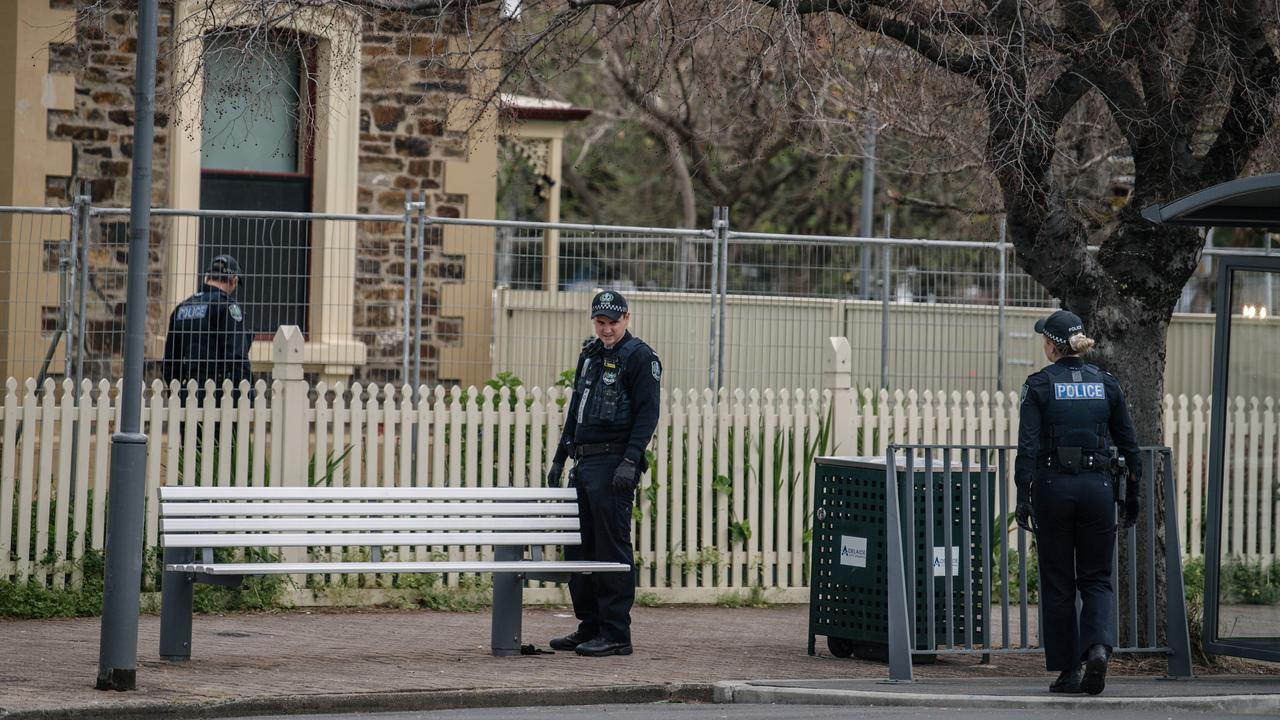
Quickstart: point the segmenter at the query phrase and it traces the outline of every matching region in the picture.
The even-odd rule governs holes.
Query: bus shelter
[[[1280,356],[1280,322],[1274,318],[1273,294],[1280,284],[1280,257],[1253,251],[1220,257],[1217,278],[1206,527],[1204,621],[1206,652],[1280,662],[1280,597],[1274,597],[1280,553],[1280,462],[1276,455],[1277,430],[1269,416],[1280,407],[1280,374],[1274,369]],[[1212,227],[1244,227],[1280,229],[1280,174],[1267,174],[1221,183],[1163,205],[1146,207],[1142,215],[1155,223]],[[1263,421],[1255,421],[1261,409]]]

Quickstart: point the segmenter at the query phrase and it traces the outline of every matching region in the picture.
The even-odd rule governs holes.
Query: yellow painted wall
[[[446,226],[444,230],[443,247],[445,254],[463,256],[465,264],[465,281],[445,285],[441,297],[440,319],[461,318],[462,326],[458,343],[441,351],[439,377],[477,386],[492,376],[490,339],[493,326],[492,290],[494,279],[494,251],[496,240],[493,229]],[[496,216],[497,170],[497,122],[492,107],[480,111],[475,102],[463,101],[452,107],[448,120],[449,130],[468,132],[468,145],[465,159],[445,162],[445,195],[466,195],[465,216],[471,218],[492,218]],[[474,71],[469,76],[469,95],[474,98],[486,97],[496,79],[494,72]],[[490,67],[492,63],[476,62],[475,67]]]
[[[0,205],[44,206],[46,177],[71,175],[71,145],[47,139],[47,112],[52,109],[71,109],[74,104],[74,85],[71,76],[48,74],[48,44],[66,33],[74,20],[72,11],[50,10],[48,0],[6,0],[0,4]],[[43,243],[67,238],[69,220],[59,217],[2,215],[0,219],[0,377],[33,377],[39,370],[39,357],[48,341],[41,331],[41,306],[57,303],[58,275],[44,271]],[[60,367],[60,349],[53,366]]]

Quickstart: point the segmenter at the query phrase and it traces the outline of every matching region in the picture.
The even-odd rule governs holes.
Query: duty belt
[[[611,454],[621,455],[625,452],[627,445],[622,443],[598,443],[596,444],[579,444],[574,446],[574,457],[579,458],[589,456]]]
[[[1081,451],[1080,456],[1080,466],[1076,471],[1100,471],[1109,469],[1110,457],[1104,453],[1093,451]],[[1065,470],[1055,452],[1040,457],[1037,463],[1037,467],[1043,469]]]

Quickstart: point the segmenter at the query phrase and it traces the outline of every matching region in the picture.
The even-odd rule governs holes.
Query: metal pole
[[[876,123],[874,114],[868,113],[866,130],[864,138],[864,159],[862,173],[861,226],[860,232],[861,237],[868,238],[873,236],[875,184],[876,144]],[[871,299],[871,250],[869,246],[863,245],[861,253],[861,297],[865,300]]]
[[[1209,252],[1214,246],[1214,240],[1215,228],[1210,227],[1206,230],[1205,243],[1205,250],[1202,254],[1206,280],[1205,285],[1216,277],[1216,272],[1214,266],[1214,256]],[[1216,299],[1216,291],[1208,293],[1211,301]],[[1215,305],[1214,311],[1219,312]]]
[[[713,216],[712,225],[715,235],[712,241],[711,276],[709,288],[711,304],[711,310],[709,328],[708,387],[714,390],[718,389],[716,374],[717,364],[716,360],[717,340],[717,318],[718,308],[716,295],[719,285],[720,219],[720,207],[716,205],[713,209]]]
[[[882,320],[881,373],[881,388],[888,389],[890,343],[890,303],[891,281],[890,269],[892,246],[887,244],[882,247]],[[892,217],[886,213],[885,222],[885,237],[891,237]]]
[[[74,292],[71,278],[72,266],[71,256],[75,255],[75,223],[73,218],[71,240],[67,243],[62,245],[59,261],[59,327],[64,330],[64,347],[63,378],[69,378],[72,373],[73,355],[71,351],[72,336],[71,331],[71,299]]]
[[[91,198],[86,194],[81,194],[77,199],[79,205],[77,219],[81,224],[80,239],[80,254],[78,264],[78,303],[76,340],[77,338],[77,351],[75,372],[76,392],[78,393],[84,378],[85,343],[87,302],[87,289],[89,281],[88,256],[91,239],[90,222]]]
[[[69,299],[75,303],[74,318],[75,356],[73,364],[68,363],[69,373],[73,373],[74,383],[72,392],[75,404],[80,407],[80,395],[83,378],[85,313],[87,276],[86,267],[89,238],[88,226],[89,208],[89,197],[78,193],[74,201],[73,228],[72,237],[77,239],[78,243],[73,242],[73,292],[76,297]],[[79,428],[82,421],[78,412],[72,427],[69,476],[70,482],[70,497],[75,497],[79,458]],[[72,349],[71,336],[67,337],[66,350],[69,356]]]
[[[724,350],[727,284],[728,273],[729,235],[729,206],[722,206],[720,214],[721,219],[720,238],[722,245],[720,257],[720,285],[716,368],[717,378],[716,388],[718,389],[725,384],[724,371]]]
[[[689,251],[688,249],[689,245],[687,238],[683,236],[677,236],[674,238],[675,248],[674,252],[676,265],[676,274],[675,289],[681,292],[686,292],[688,289]]]
[[[424,270],[425,264],[426,220],[425,191],[419,191],[418,199],[420,204],[418,217],[416,282],[415,309],[414,368],[413,396],[416,403],[419,399],[420,389],[422,382],[422,349],[423,305],[425,274]]]
[[[412,290],[410,283],[411,247],[413,232],[411,209],[411,194],[407,189],[404,194],[403,235],[403,329],[404,337],[402,351],[402,382],[406,383],[410,381],[409,371],[410,367],[410,349],[412,342],[410,319]]]
[[[1273,314],[1272,302],[1274,273],[1264,273],[1265,298],[1261,304],[1269,317]],[[1264,253],[1269,256],[1272,252],[1272,233],[1266,232],[1264,235],[1265,248]]]
[[[120,401],[120,431],[113,435],[106,528],[104,587],[97,690],[133,690],[136,686],[137,642],[143,548],[143,519],[147,438],[140,433],[140,422],[147,308],[147,283],[154,118],[158,0],[138,0],[135,82],[135,124],[133,153],[123,389]]]
[[[61,294],[61,305],[62,323],[66,330],[64,349],[64,379],[70,379],[74,373],[74,354],[72,348],[74,334],[73,327],[74,323],[73,308],[74,299],[77,293],[77,281],[75,275],[75,259],[78,255],[79,237],[79,227],[78,216],[74,215],[70,218],[69,244],[60,258],[60,268],[65,292]]]
[[[1007,260],[1006,241],[1006,220],[1002,218],[999,225],[998,247],[999,259],[998,294],[998,326],[996,387],[998,392],[1002,392],[1004,388],[1006,328]]]

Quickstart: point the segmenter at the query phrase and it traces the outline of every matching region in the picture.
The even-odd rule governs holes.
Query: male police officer
[[[566,458],[572,456],[576,462],[569,483],[577,490],[583,544],[566,547],[566,559],[609,561],[631,565],[634,561],[631,539],[632,507],[639,478],[647,466],[644,452],[658,423],[660,404],[661,364],[654,350],[627,331],[630,315],[627,300],[615,290],[596,293],[590,308],[595,337],[584,344],[576,366],[575,386],[568,408],[565,426],[546,481],[549,486],[558,487]],[[572,633],[549,642],[554,649],[573,650],[583,656],[631,655],[630,611],[635,598],[634,568],[630,571],[572,575],[569,587],[579,627]]]
[[[206,380],[212,380],[216,383],[215,398],[220,399],[222,380],[231,380],[234,386],[233,397],[238,397],[240,380],[250,380],[250,365],[248,357],[252,336],[246,327],[244,313],[233,297],[239,285],[241,270],[235,258],[229,255],[218,255],[212,259],[204,278],[203,288],[176,307],[170,316],[162,366],[162,376],[166,383],[177,380],[182,384],[180,398],[186,399],[186,384],[190,379],[198,382],[196,401],[203,402]]]
[[[1115,533],[1114,482],[1124,480],[1129,488],[1124,509],[1124,522],[1131,527],[1138,515],[1136,478],[1142,473],[1137,439],[1122,390],[1115,378],[1081,359],[1095,344],[1085,333],[1081,318],[1063,309],[1035,323],[1035,330],[1044,336],[1043,348],[1050,365],[1029,376],[1022,389],[1018,451],[1015,463],[1017,494],[1016,518],[1020,527],[1036,533],[1042,593],[1043,633],[1047,670],[1061,673],[1050,686],[1050,692],[1099,694],[1104,688],[1107,665],[1116,635],[1111,577]],[[1132,473],[1129,478],[1115,479],[1108,475],[1111,445],[1121,450]],[[1078,618],[1075,603],[1077,591],[1082,603]]]

